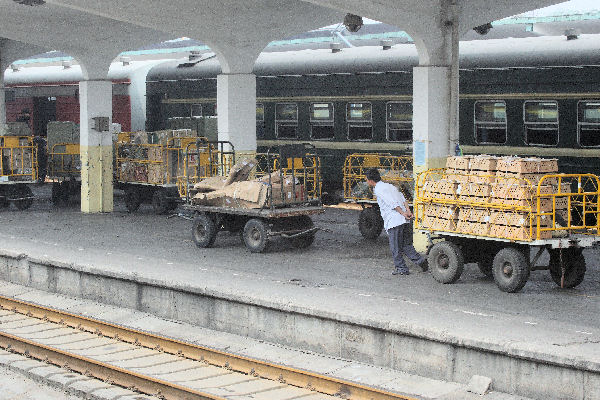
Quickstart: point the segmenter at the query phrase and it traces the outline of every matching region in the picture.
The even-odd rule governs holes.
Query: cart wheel
[[[194,220],[192,232],[193,239],[195,243],[198,247],[206,248],[212,247],[215,241],[218,232],[217,227],[215,223],[214,218],[209,215],[205,214],[199,214]]]
[[[586,271],[586,265],[585,258],[582,253],[581,249],[574,249],[563,249],[562,259],[565,268],[564,283],[562,286],[565,288],[572,288],[578,286],[583,281]],[[561,286],[562,273],[560,261],[561,261],[560,253],[560,249],[549,250],[550,256],[550,262],[549,266],[551,276],[554,282],[559,286]]]
[[[266,223],[262,220],[253,218],[253,219],[248,220],[244,227],[243,233],[243,237],[245,245],[250,252],[257,253],[263,252],[266,248],[268,243],[268,231]]]
[[[15,205],[19,210],[23,210],[27,209],[32,205],[33,201],[33,194],[30,188],[27,185],[19,184],[13,189],[13,197],[21,199],[26,197],[27,199],[20,200],[15,200],[13,201]]]
[[[358,223],[360,232],[365,239],[374,240],[378,238],[381,233],[384,224],[379,211],[378,207],[369,207],[362,210],[360,214]]]
[[[135,189],[126,189],[125,192],[125,203],[127,210],[131,213],[136,211],[139,207],[141,203],[141,197],[139,192]]]
[[[500,250],[494,258],[493,265],[493,271],[494,279],[498,287],[503,291],[512,293],[520,291],[526,283],[530,274],[530,269],[526,258],[522,250],[512,247],[508,247]]]
[[[158,189],[153,192],[152,198],[152,203],[153,209],[156,214],[165,214],[170,208],[170,201],[168,200],[168,196],[166,191],[162,189]]]
[[[460,248],[452,242],[446,241],[434,243],[429,252],[428,259],[429,267],[434,278],[437,281],[444,284],[456,282],[461,276],[464,266],[464,257]]]
[[[311,232],[311,233],[290,239],[292,245],[297,248],[306,248],[312,245],[314,241],[315,237],[315,232]],[[299,229],[304,230],[312,228],[314,225],[311,218],[307,215],[301,215],[303,216],[293,217],[290,222],[294,227],[294,229]]]

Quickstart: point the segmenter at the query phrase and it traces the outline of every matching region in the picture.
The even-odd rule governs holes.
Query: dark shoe
[[[422,271],[424,272],[428,271],[429,267],[428,261],[426,258],[420,265]]]
[[[409,275],[410,273],[407,269],[406,271],[398,270],[397,269],[392,272],[392,275]]]

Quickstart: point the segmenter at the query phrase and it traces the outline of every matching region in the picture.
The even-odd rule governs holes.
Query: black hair
[[[372,169],[367,170],[366,174],[366,178],[375,182],[377,182],[381,181],[381,177],[379,172],[378,169],[374,168],[370,168]]]

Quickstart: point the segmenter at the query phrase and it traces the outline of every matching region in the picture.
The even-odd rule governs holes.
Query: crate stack
[[[526,240],[537,236],[537,226],[547,228],[552,221],[552,212],[556,209],[556,214],[564,219],[568,216],[568,199],[565,195],[553,198],[552,194],[558,193],[558,180],[554,177],[545,177],[540,188],[540,197],[536,196],[538,185],[545,175],[558,173],[557,159],[502,157],[481,155],[448,157],[446,167],[440,180],[426,180],[422,186],[423,210],[423,218],[421,224],[426,229],[458,232],[472,235],[497,237],[515,240]],[[542,239],[551,237],[551,230],[541,230],[539,235]],[[538,209],[538,202],[540,213],[549,213],[538,218],[534,216]],[[570,188],[562,187],[560,193],[569,193]]]

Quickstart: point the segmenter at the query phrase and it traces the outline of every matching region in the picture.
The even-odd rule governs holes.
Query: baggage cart
[[[68,204],[69,196],[79,194],[81,190],[81,172],[80,149],[79,143],[56,143],[49,149],[48,156],[48,164],[47,169],[48,177],[52,182],[51,202],[55,205],[64,205]]]
[[[483,274],[493,278],[498,287],[504,292],[517,292],[523,288],[533,270],[548,270],[554,282],[562,288],[573,288],[583,281],[586,270],[585,259],[582,250],[600,244],[599,216],[600,212],[600,179],[594,174],[540,174],[534,181],[520,177],[484,175],[472,176],[454,173],[450,174],[444,168],[424,171],[417,178],[415,205],[415,228],[431,238],[428,253],[429,266],[434,278],[441,283],[454,283],[460,278],[465,263],[476,263]],[[544,252],[549,253],[549,265],[538,265],[538,261]],[[451,175],[457,180],[447,179]]]
[[[204,138],[197,138],[193,132],[187,130],[161,131],[162,136],[158,139],[150,140],[156,134],[151,132],[127,133],[121,133],[118,140],[115,144],[115,186],[125,191],[125,202],[128,212],[135,212],[143,202],[150,202],[155,213],[164,214],[175,209],[181,201],[178,182],[184,174],[184,152],[189,143],[201,142],[204,149],[208,146],[208,141]]]
[[[12,203],[20,210],[28,209],[32,205],[34,198],[33,193],[29,185],[37,182],[38,176],[38,161],[37,144],[34,144],[34,136],[0,136],[0,207],[5,208]]]
[[[244,202],[232,196],[229,206],[194,204],[194,193],[190,190],[183,207],[188,219],[193,220],[192,237],[197,246],[203,248],[211,247],[215,242],[218,232],[223,231],[238,233],[247,249],[252,253],[264,252],[272,238],[281,237],[286,239],[297,248],[308,248],[314,241],[316,232],[319,228],[315,227],[310,216],[324,212],[320,198],[315,190],[305,190],[306,184],[312,182],[306,170],[292,167],[289,171],[283,167],[288,165],[288,159],[303,159],[303,165],[309,165],[311,156],[306,154],[304,148],[282,146],[278,154],[266,153],[267,161],[266,171],[259,186],[264,192],[263,202],[255,206],[239,205]],[[279,189],[275,180],[275,173],[282,177]],[[314,183],[316,188],[320,184],[318,174]],[[289,180],[289,187],[284,190],[284,180]],[[256,164],[249,175],[256,176]],[[286,176],[286,171],[292,173]],[[280,166],[276,170],[273,166]]]
[[[388,153],[354,153],[346,157],[343,169],[344,202],[358,204],[361,208],[358,221],[359,232],[366,239],[373,240],[379,237],[384,225],[377,202],[372,190],[366,183],[366,173],[368,169],[377,168],[380,172],[383,181],[393,184],[403,193],[408,202],[412,202],[414,184],[412,166],[412,156],[394,156]]]

